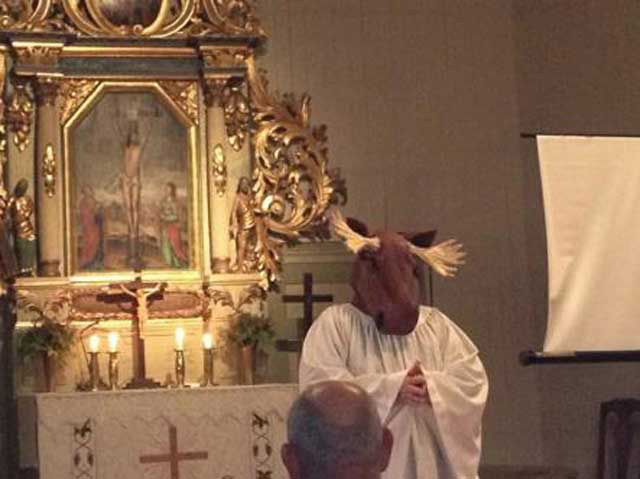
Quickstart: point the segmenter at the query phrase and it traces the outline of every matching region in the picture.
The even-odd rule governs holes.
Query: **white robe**
[[[386,335],[379,332],[373,319],[350,304],[342,304],[328,307],[313,324],[304,342],[300,366],[300,389],[314,382],[330,379],[354,381],[372,395],[383,423],[393,432],[394,443],[389,466],[383,475],[384,479],[475,479],[477,474],[481,451],[481,420],[488,392],[488,382],[476,348],[464,333],[439,310],[422,306],[417,324],[413,332],[405,336]],[[432,405],[418,405],[398,400],[398,394],[406,374],[416,360],[420,360]]]

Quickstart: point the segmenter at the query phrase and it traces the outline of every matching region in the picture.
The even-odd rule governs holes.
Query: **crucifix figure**
[[[135,311],[134,320],[132,324],[132,342],[134,370],[133,380],[125,387],[129,389],[160,387],[159,383],[146,378],[145,357],[145,331],[146,323],[149,318],[149,307],[156,299],[162,299],[164,291],[167,286],[166,282],[154,283],[144,283],[139,273],[134,282],[111,284],[109,288],[110,292],[103,295],[99,295],[98,300],[109,303],[121,303],[125,301],[129,301],[127,297],[132,298]]]
[[[284,303],[303,303],[303,317],[298,326],[298,335],[299,339],[295,340],[280,340],[276,341],[277,350],[289,352],[300,352],[302,347],[302,343],[313,321],[313,305],[317,302],[333,302],[333,295],[328,294],[324,295],[313,294],[313,277],[311,273],[305,273],[303,277],[303,295],[283,295],[282,299]]]
[[[128,226],[128,253],[127,260],[129,265],[136,269],[141,269],[143,266],[139,240],[140,236],[140,214],[142,183],[142,156],[149,137],[148,130],[145,139],[141,138],[140,127],[140,119],[146,117],[159,117],[160,113],[158,109],[147,110],[142,107],[139,102],[134,102],[122,111],[116,110],[116,118],[124,117],[126,121],[126,131],[122,130],[118,121],[114,122],[120,137],[124,138],[122,171],[119,176],[123,202]]]

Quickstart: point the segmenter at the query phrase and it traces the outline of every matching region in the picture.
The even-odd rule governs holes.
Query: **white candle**
[[[209,332],[205,332],[202,338],[203,346],[205,350],[209,350],[213,348],[213,341],[212,334]]]
[[[176,350],[181,351],[184,349],[184,343],[185,333],[183,328],[177,328],[175,333],[176,345]]]
[[[117,332],[110,332],[108,336],[109,350],[111,353],[117,352],[117,348],[118,344],[119,336]]]
[[[93,353],[97,353],[99,349],[100,337],[96,334],[95,334],[90,337],[89,342],[90,351]]]

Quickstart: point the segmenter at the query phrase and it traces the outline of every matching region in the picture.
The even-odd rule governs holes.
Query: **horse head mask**
[[[436,231],[414,234],[397,233],[385,231],[370,235],[365,224],[353,219],[345,220],[338,211],[334,211],[330,217],[336,234],[345,240],[347,247],[357,255],[353,268],[351,283],[354,292],[353,305],[366,314],[374,318],[380,331],[386,334],[405,335],[413,331],[418,319],[422,284],[418,260],[424,261],[438,273],[444,276],[453,276],[460,265],[464,264],[462,246],[456,240],[449,240],[431,247]]]

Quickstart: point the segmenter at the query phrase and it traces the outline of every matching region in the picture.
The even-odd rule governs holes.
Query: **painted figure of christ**
[[[137,264],[140,260],[139,241],[139,219],[141,188],[141,167],[140,163],[141,153],[141,148],[136,123],[133,123],[128,132],[123,154],[123,166],[120,178],[120,183],[122,192],[128,227],[128,261],[133,266],[140,266]]]

